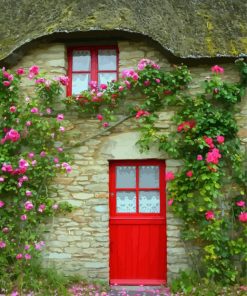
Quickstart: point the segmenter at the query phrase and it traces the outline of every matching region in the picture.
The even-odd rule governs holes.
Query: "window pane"
[[[98,60],[99,70],[115,70],[117,69],[117,65],[116,50],[99,50],[98,55]]]
[[[139,212],[142,213],[159,213],[160,211],[160,196],[159,191],[140,191],[139,194]]]
[[[159,167],[157,166],[140,166],[139,169],[139,187],[144,188],[158,188],[159,186]]]
[[[112,80],[116,80],[117,78],[117,77],[116,73],[99,73],[98,76],[98,81],[99,85],[102,84],[107,84],[107,82],[111,82]]]
[[[117,188],[135,188],[136,186],[136,167],[134,166],[117,166],[116,170],[117,176]]]
[[[81,93],[81,91],[88,89],[89,78],[89,74],[72,74],[72,93],[73,95],[77,95]]]
[[[73,71],[90,71],[90,62],[91,58],[90,55],[90,51],[88,50],[74,50],[73,53],[72,63]]]
[[[127,191],[120,191],[122,192],[117,192],[117,213],[135,213],[136,211],[136,194],[135,192]]]

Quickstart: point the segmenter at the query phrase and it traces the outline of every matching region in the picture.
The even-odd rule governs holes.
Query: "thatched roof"
[[[219,56],[236,57],[247,54],[247,0],[241,0],[80,0],[0,0],[0,60],[4,59],[17,49],[26,44],[38,38],[60,32],[68,33],[72,32],[105,31],[104,35],[109,31],[122,31],[138,33],[148,37],[158,43],[177,57],[215,57]]]

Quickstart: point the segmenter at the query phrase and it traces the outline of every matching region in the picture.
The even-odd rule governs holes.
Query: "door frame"
[[[115,284],[115,283],[123,285],[157,285],[166,284],[167,280],[167,240],[166,217],[166,190],[165,173],[166,167],[165,160],[159,159],[139,159],[137,160],[110,160],[109,163],[109,229],[109,280],[110,284]],[[112,247],[111,238],[111,225],[117,224],[120,219],[122,224],[135,224],[135,222],[139,224],[148,224],[150,219],[152,219],[152,224],[164,224],[165,245],[164,246],[165,257],[164,276],[164,280],[158,280],[138,279],[138,284],[136,280],[129,279],[127,284],[125,279],[114,279],[115,282],[111,282],[111,265],[111,251]],[[141,190],[159,190],[160,194],[160,213],[116,213],[116,166],[119,165],[134,166],[138,167],[148,165],[155,165],[159,166],[159,188],[141,188]],[[139,200],[138,193],[136,197],[137,211],[139,210],[138,206]],[[136,179],[140,178],[138,174],[139,170],[137,168]],[[138,191],[140,190],[138,182],[135,190]],[[133,188],[125,188],[121,190],[133,190]]]

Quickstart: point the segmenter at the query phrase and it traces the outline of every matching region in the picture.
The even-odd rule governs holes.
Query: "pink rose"
[[[34,166],[38,163],[36,162],[38,161],[34,160],[31,162],[32,166]]]
[[[186,174],[186,176],[190,178],[191,177],[193,176],[193,171],[189,170],[191,171],[187,171]]]
[[[39,112],[38,108],[35,107],[31,109],[31,113],[38,113]]]
[[[0,200],[0,208],[1,208],[6,204],[4,202]]]
[[[214,73],[219,74],[217,73],[223,74],[224,72],[224,68],[221,67],[217,65],[216,65],[212,67],[211,66],[211,71]]]
[[[202,155],[197,155],[197,160],[199,161],[203,160],[203,159]]]
[[[213,211],[207,211],[205,214],[206,221],[207,220],[211,220],[215,219],[215,216]]]
[[[12,142],[17,142],[20,138],[20,134],[18,133],[19,132],[13,129],[10,129],[5,136],[5,140],[10,140]]]
[[[25,72],[23,68],[19,68],[19,70],[18,68],[16,72],[17,74],[18,75],[23,75]]]
[[[26,160],[22,159],[20,159],[19,162],[19,168],[28,168],[29,166],[28,162]]]
[[[30,248],[30,245],[25,245],[24,249],[27,250],[31,249]]]
[[[13,172],[13,170],[12,165],[4,163],[2,166],[2,171],[5,172],[9,172],[9,173]]]
[[[109,127],[109,123],[107,122],[105,122],[101,125],[106,128],[107,127]]]
[[[118,88],[121,93],[124,89],[124,86],[119,86],[119,88]]]
[[[72,170],[71,166],[67,163],[65,162],[63,162],[62,165],[63,168],[65,168],[67,173],[70,173]]]
[[[173,198],[169,200],[168,201],[168,206],[171,206],[173,203],[174,199]]]
[[[4,241],[0,241],[0,248],[5,248],[6,247],[6,243]]]
[[[147,86],[148,86],[152,83],[148,80],[146,80],[145,82],[144,80],[144,85]]]
[[[247,222],[247,212],[241,212],[238,217],[240,222],[245,222],[243,223]]]
[[[32,258],[30,254],[25,254],[25,258],[26,260],[30,260]]]
[[[9,228],[8,227],[4,227],[2,230],[2,232],[6,234],[7,233],[9,232]]]
[[[33,209],[34,207],[34,206],[31,201],[27,201],[27,203],[26,201],[24,205],[26,210],[29,211]]]
[[[41,157],[45,157],[46,156],[46,152],[45,151],[41,151],[40,155]]]
[[[27,219],[27,215],[23,214],[25,215],[21,215],[20,219],[23,221],[26,221]]]
[[[11,113],[12,111],[12,113],[16,112],[17,108],[15,106],[11,106],[9,109]]]
[[[39,74],[39,67],[35,65],[33,65],[33,66],[29,68],[29,76],[28,74],[29,79],[35,78],[33,77]]]
[[[32,124],[32,122],[31,121],[27,121],[26,124],[26,126],[31,126]]]
[[[63,114],[59,114],[58,113],[57,118],[58,121],[62,121],[64,119],[64,115]]]
[[[107,84],[100,84],[100,88],[103,90],[107,89],[108,85],[107,87]]]
[[[221,154],[219,153],[219,149],[215,148],[213,149],[211,150],[213,151],[208,152],[206,158],[206,162],[209,163],[218,164],[219,162],[220,157],[221,159]]]
[[[35,80],[35,83],[38,84],[42,84],[46,82],[46,79],[44,78],[39,78]]]
[[[96,90],[98,86],[97,81],[90,81],[89,84],[90,89],[92,90]]]
[[[148,111],[140,110],[136,113],[136,117],[135,115],[136,119],[138,119],[143,116],[149,116],[150,114]]]
[[[239,201],[238,202],[237,200],[236,205],[240,207],[245,207],[245,201],[241,200]]]
[[[54,204],[52,207],[52,209],[57,210],[59,206],[58,204]]]
[[[3,81],[3,85],[6,87],[9,87],[11,83],[10,81]]]
[[[14,76],[11,74],[8,75],[8,80],[11,81],[15,80],[14,79]]]
[[[45,204],[41,204],[38,209],[38,212],[42,213],[45,209],[46,208]]]
[[[26,193],[25,193],[27,197],[28,197],[32,196],[32,192],[28,190],[26,190]]]
[[[4,177],[0,177],[0,182],[4,182],[5,181]]]
[[[155,79],[156,83],[160,84],[158,83],[160,83],[160,79]]]
[[[173,172],[172,171],[168,171],[167,173],[166,171],[165,180],[168,181],[174,180],[175,177]]]
[[[34,157],[35,153],[34,152],[30,152],[29,154],[28,152],[28,157],[32,159]]]
[[[220,144],[224,143],[225,138],[223,138],[225,137],[220,135],[216,137],[218,143]]]
[[[59,163],[59,159],[56,157],[53,159],[54,163]]]
[[[62,85],[67,86],[69,82],[69,77],[65,76],[62,76],[58,77],[58,80]]]
[[[61,152],[59,153],[63,152],[63,148],[62,147],[59,147],[57,148],[58,152]]]
[[[100,122],[101,121],[103,120],[103,116],[101,114],[97,114],[97,118]]]
[[[131,87],[131,83],[127,80],[124,81],[124,82],[127,88],[130,89]]]
[[[23,255],[20,253],[16,255],[16,259],[19,260],[23,258]]]
[[[62,126],[60,126],[59,129],[60,132],[64,132],[65,130],[66,129]]]

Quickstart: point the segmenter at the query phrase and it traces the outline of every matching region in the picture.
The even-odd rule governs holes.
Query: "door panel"
[[[165,205],[165,165],[163,161],[149,160],[140,161],[116,161],[110,163],[110,283],[115,284],[138,285],[143,284],[149,285],[164,284],[166,281],[166,240]]]

